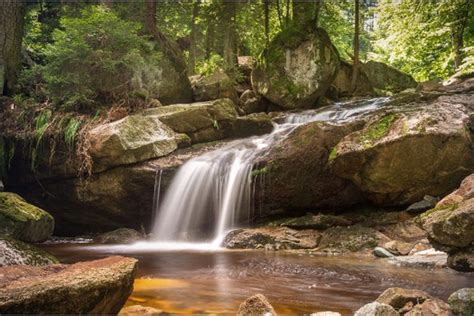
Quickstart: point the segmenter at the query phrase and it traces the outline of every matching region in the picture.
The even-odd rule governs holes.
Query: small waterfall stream
[[[270,134],[238,140],[220,149],[206,153],[190,160],[180,167],[159,206],[159,183],[155,185],[154,211],[156,211],[152,233],[153,240],[162,243],[181,243],[200,242],[218,247],[227,232],[252,217],[254,209],[253,204],[254,187],[251,174],[255,160],[273,145],[283,139],[299,126],[315,121],[326,121],[336,123],[340,123],[351,120],[360,115],[377,109],[387,102],[388,98],[379,98],[368,100],[346,103],[338,103],[321,109],[304,111],[287,115],[280,124],[275,124],[274,130]],[[161,175],[157,174],[157,180],[161,181]]]

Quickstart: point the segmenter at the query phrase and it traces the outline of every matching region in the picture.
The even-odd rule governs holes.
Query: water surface
[[[453,292],[460,288],[474,286],[474,275],[460,273],[447,269],[439,269],[433,270],[397,267],[386,263],[383,259],[336,257],[325,257],[279,252],[216,250],[212,251],[183,251],[139,249],[133,250],[133,247],[101,246],[96,247],[86,244],[53,244],[43,246],[63,262],[69,263],[105,257],[111,255],[126,255],[139,259],[139,269],[134,291],[128,300],[127,305],[137,304],[154,307],[171,313],[235,313],[240,303],[248,297],[256,293],[264,293],[279,314],[298,314],[329,310],[337,311],[344,315],[350,315],[361,306],[376,299],[383,290],[393,286],[424,290],[437,297],[445,299]]]

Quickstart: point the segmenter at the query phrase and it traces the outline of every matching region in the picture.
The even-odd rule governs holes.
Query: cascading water
[[[208,242],[212,241],[215,246],[219,245],[226,232],[235,227],[244,220],[251,218],[253,210],[253,190],[251,173],[254,162],[256,158],[277,142],[283,139],[297,127],[313,121],[326,121],[339,123],[353,119],[363,113],[375,110],[385,103],[388,98],[378,98],[370,100],[348,103],[338,103],[322,109],[306,111],[287,115],[281,124],[275,124],[274,130],[270,134],[235,141],[223,148],[210,152],[188,161],[179,169],[164,197],[162,204],[158,207],[152,232],[153,240],[160,242],[192,242],[201,241]]]

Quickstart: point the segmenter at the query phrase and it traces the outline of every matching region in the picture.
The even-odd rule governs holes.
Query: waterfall
[[[385,103],[387,98],[376,99],[347,103],[337,103],[328,107],[317,110],[311,110],[287,115],[280,124],[275,124],[274,129],[270,134],[233,141],[229,145],[189,160],[179,169],[165,195],[162,203],[158,207],[159,189],[155,189],[156,214],[152,231],[153,240],[161,242],[212,242],[218,245],[227,232],[253,217],[255,208],[254,203],[255,186],[252,182],[252,171],[256,158],[267,150],[274,144],[282,140],[299,126],[315,121],[328,121],[336,123],[347,121],[362,114],[376,109]],[[264,181],[264,177],[260,177],[260,181]]]

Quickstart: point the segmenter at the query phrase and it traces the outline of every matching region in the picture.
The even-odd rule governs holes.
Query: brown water
[[[397,267],[386,263],[383,259],[332,257],[322,257],[274,252],[254,251],[218,251],[210,252],[188,251],[126,251],[113,247],[101,247],[97,248],[82,244],[54,244],[43,246],[63,262],[67,263],[100,258],[115,254],[131,256],[139,259],[139,269],[134,291],[126,305],[140,304],[153,307],[174,313],[235,313],[240,303],[248,297],[256,293],[262,293],[268,298],[279,314],[298,314],[330,310],[339,312],[344,315],[350,315],[361,306],[372,301],[388,287],[414,288],[424,290],[439,298],[446,299],[451,293],[460,288],[474,286],[474,275],[458,273],[448,269],[439,269],[433,270]]]

